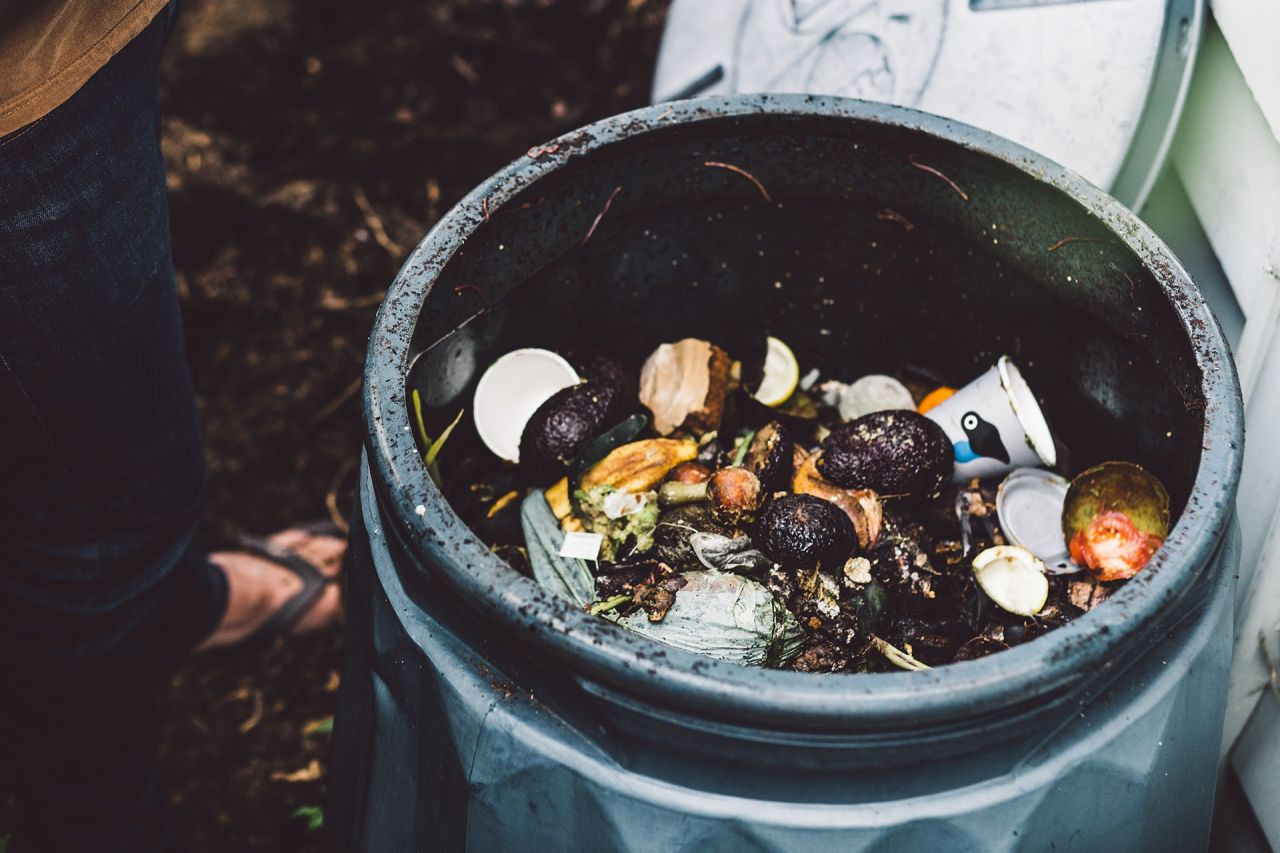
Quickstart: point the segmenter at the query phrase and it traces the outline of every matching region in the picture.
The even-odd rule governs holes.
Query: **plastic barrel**
[[[1070,850],[1197,849],[1207,842],[1224,705],[1238,539],[1230,524],[1242,449],[1242,409],[1233,364],[1216,322],[1176,258],[1131,212],[1072,173],[1002,138],[908,109],[806,96],[738,96],[661,105],[603,121],[535,149],[476,189],[438,223],[407,261],[374,324],[365,377],[366,452],[353,545],[347,650],[331,771],[330,825],[340,849],[601,850]],[[736,352],[769,333],[789,341],[803,364],[884,372],[907,364],[956,386],[1008,353],[1016,358],[1078,466],[1112,458],[1140,462],[1167,483],[1178,522],[1150,565],[1103,604],[1066,626],[1006,652],[918,673],[823,675],[736,667],[662,646],[583,613],[511,570],[459,521],[423,469],[406,399],[412,385],[441,416],[457,412],[487,362],[516,346],[603,347],[636,360],[660,341],[709,336]]]

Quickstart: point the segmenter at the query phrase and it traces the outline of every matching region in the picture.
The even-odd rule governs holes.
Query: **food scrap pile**
[[[1135,464],[1109,461],[1068,481],[1050,471],[1056,451],[1038,406],[1008,359],[963,389],[933,388],[905,376],[823,377],[816,368],[805,374],[784,341],[768,337],[762,357],[737,359],[710,341],[690,338],[658,345],[636,374],[606,355],[565,358],[542,349],[519,350],[494,363],[476,391],[476,428],[495,455],[465,460],[447,477],[446,493],[461,516],[510,565],[593,614],[672,646],[734,663],[820,672],[914,670],[983,656],[1028,641],[1084,613],[1144,566],[1169,532],[1169,499],[1159,481]],[[441,442],[430,442],[432,465]]]

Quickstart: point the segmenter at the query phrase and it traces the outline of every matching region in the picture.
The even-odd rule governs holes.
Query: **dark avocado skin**
[[[527,577],[533,577],[527,558],[520,548],[510,545],[502,545],[494,548],[494,553],[515,571]]]
[[[638,398],[638,371],[627,369],[621,361],[609,355],[596,353],[578,356],[572,360],[579,375],[589,381],[597,382],[616,388],[622,400],[628,400],[634,403]]]
[[[942,428],[931,420],[911,410],[892,410],[872,413],[835,428],[822,444],[822,454],[817,463],[818,470],[826,480],[842,488],[852,489],[869,488],[883,495],[936,496],[950,477],[955,462],[951,444]]]
[[[550,397],[537,409],[524,428],[519,445],[520,465],[530,483],[549,484],[564,475],[573,459],[601,432],[619,408],[620,394],[616,388],[602,383],[589,381],[563,389]]]
[[[705,502],[672,508],[662,513],[659,518],[655,530],[655,557],[677,571],[694,570],[704,568],[696,556],[689,541],[690,536],[696,532],[715,533],[728,536],[732,530],[714,521]]]
[[[772,421],[759,429],[753,439],[742,466],[753,472],[760,481],[763,494],[768,495],[777,491],[789,489],[794,473],[794,463],[793,440],[784,425],[779,421]]]
[[[811,495],[788,494],[769,503],[761,515],[752,538],[755,545],[767,556],[787,569],[810,569],[820,562],[830,566],[846,559],[855,548],[856,534],[848,516],[834,504]]]

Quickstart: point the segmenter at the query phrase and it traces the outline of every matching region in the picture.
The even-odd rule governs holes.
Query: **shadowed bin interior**
[[[981,131],[906,110],[859,102],[797,96],[738,96],[652,107],[590,126],[532,151],[475,190],[431,231],[405,265],[378,318],[366,373],[366,419],[374,526],[388,536],[388,562],[377,575],[404,587],[394,613],[412,628],[419,611],[465,640],[466,647],[572,723],[573,730],[622,765],[684,784],[803,802],[861,802],[973,783],[1047,754],[1038,749],[1079,718],[1083,703],[1142,686],[1227,587],[1236,553],[1225,537],[1239,465],[1240,402],[1226,346],[1184,272],[1135,216],[1049,162]],[[964,385],[1008,353],[1022,370],[1069,455],[1068,474],[1108,459],[1137,461],[1162,479],[1180,519],[1153,562],[1102,605],[1054,631],[998,654],[918,672],[829,675],[737,666],[658,644],[589,614],[508,567],[446,505],[451,468],[484,451],[467,415],[442,455],[444,494],[424,474],[406,405],[406,383],[426,400],[427,431],[435,437],[470,401],[479,374],[499,355],[522,346],[609,352],[636,369],[657,344],[689,336],[708,338],[745,362],[760,357],[768,334],[787,341],[805,370],[848,381],[869,372],[905,373],[922,384]],[[1195,708],[1211,726],[1222,710],[1208,690]],[[918,771],[923,755],[931,762],[960,755],[944,773]]]
[[[465,405],[484,366],[512,348],[593,349],[614,353],[636,369],[657,344],[689,336],[709,339],[740,358],[762,352],[766,333],[788,341],[803,368],[848,381],[869,372],[893,373],[959,387],[989,368],[1002,353],[1013,357],[1036,392],[1058,440],[1068,448],[1067,474],[1108,459],[1135,460],[1166,482],[1177,514],[1186,501],[1199,461],[1204,409],[1194,351],[1169,298],[1136,256],[1111,236],[1107,226],[1057,190],[1002,161],[908,129],[845,118],[771,115],[721,118],[656,130],[573,157],[499,206],[483,205],[467,218],[478,225],[446,265],[426,301],[412,339],[418,357],[408,381],[423,393],[433,435]],[[460,425],[450,457],[481,450],[469,416]]]

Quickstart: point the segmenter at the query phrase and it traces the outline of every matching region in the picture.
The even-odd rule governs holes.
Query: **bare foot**
[[[217,628],[195,651],[200,651],[234,644],[248,637],[287,601],[302,588],[302,581],[294,573],[274,562],[247,552],[214,552],[208,557],[227,574],[229,588],[227,610]],[[288,530],[269,538],[272,543],[293,551],[314,565],[325,575],[331,577],[338,573],[346,547],[345,540],[330,536],[315,535],[299,530]],[[291,633],[299,634],[328,626],[336,620],[339,610],[339,590],[336,584],[329,584],[316,601],[291,628]]]

